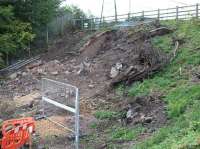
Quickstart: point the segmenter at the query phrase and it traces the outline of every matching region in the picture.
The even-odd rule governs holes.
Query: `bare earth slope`
[[[162,69],[168,61],[168,56],[157,49],[153,48],[150,41],[151,36],[161,35],[169,32],[169,30],[161,28],[160,30],[154,30],[157,28],[153,25],[147,26],[140,26],[133,29],[127,29],[107,31],[94,34],[82,48],[77,51],[72,51],[60,50],[57,52],[52,46],[48,51],[41,59],[36,62],[31,64],[11,77],[12,78],[2,85],[2,89],[12,92],[8,93],[9,94],[14,92],[11,97],[2,94],[0,98],[12,98],[17,96],[19,98],[34,92],[40,92],[40,78],[45,77],[50,78],[71,84],[76,86],[80,89],[81,105],[81,114],[85,120],[81,125],[84,125],[81,130],[86,133],[89,121],[88,118],[90,114],[94,112],[93,110],[97,109],[103,104],[113,103],[108,100],[113,93],[113,87],[121,83],[129,84],[135,82],[133,81],[141,80]],[[157,115],[158,119],[159,119],[153,127],[160,127],[159,123],[164,124],[166,121],[165,114],[159,114],[158,109],[164,112],[164,104],[158,99],[160,98],[156,96],[153,98],[148,97],[147,102],[141,103],[137,100],[133,102],[130,109],[135,109],[135,104],[136,104],[142,107],[138,113],[133,123],[142,117],[142,113],[144,118],[149,117],[148,112],[152,115]],[[78,39],[84,36],[80,34],[75,37],[75,42],[73,41],[74,48],[77,48]],[[126,103],[119,103],[114,106],[120,109],[126,108]],[[68,40],[66,44],[62,41],[60,46],[63,50],[67,45]],[[34,111],[31,115],[35,115]],[[70,49],[74,49],[71,46]]]

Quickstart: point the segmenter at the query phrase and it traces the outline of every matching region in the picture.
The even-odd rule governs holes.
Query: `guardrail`
[[[86,30],[89,29],[89,30],[98,29],[102,27],[115,26],[113,25],[119,24],[125,22],[138,22],[146,20],[154,19],[159,20],[173,20],[171,19],[180,20],[184,20],[192,18],[199,18],[199,4],[195,4],[195,5],[182,6],[180,7],[178,6],[173,8],[161,9],[152,10],[146,11],[142,11],[133,13],[123,14],[115,16],[109,16],[100,18],[96,18],[84,19],[85,18],[79,19],[74,19],[74,23],[80,25],[81,23],[81,28]]]
[[[15,71],[30,63],[31,63],[39,59],[40,57],[41,56],[37,56],[32,58],[31,58],[27,60],[22,60],[16,63],[5,68],[0,70],[0,75],[2,75],[6,73],[10,73]]]

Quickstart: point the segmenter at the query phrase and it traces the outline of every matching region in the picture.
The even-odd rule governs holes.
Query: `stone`
[[[118,62],[115,64],[116,65],[111,68],[110,77],[112,78],[116,78],[114,77],[118,76],[119,73],[122,68],[123,67],[121,63]]]
[[[59,64],[61,62],[58,60],[54,60],[54,63]]]
[[[82,62],[79,66],[79,71],[78,69],[77,73],[79,76],[84,70],[84,64]]]
[[[89,67],[90,67],[91,63],[87,62],[83,61],[85,62],[83,62],[84,66]]]
[[[53,71],[55,72],[51,72],[52,75],[58,75],[58,71]]]
[[[116,63],[116,66],[115,66],[117,70],[121,70],[123,66],[121,63]]]
[[[90,84],[87,86],[90,88],[94,88],[94,85]]]
[[[17,73],[14,73],[9,76],[10,79],[14,79],[17,78]]]
[[[23,71],[22,76],[27,76],[27,74],[28,73],[24,72]]]
[[[110,73],[110,77],[112,78],[116,78],[114,77],[118,76],[119,72],[118,68],[117,70],[116,67],[112,67]]]
[[[17,71],[17,75],[22,75],[22,72],[20,70],[18,73]]]
[[[126,118],[132,118],[132,113],[133,113],[131,109],[129,109],[126,114]]]
[[[44,73],[43,69],[39,68],[37,70],[38,75],[39,74],[44,74]]]
[[[66,76],[67,75],[71,73],[69,71],[65,71]]]
[[[153,119],[152,117],[145,117],[144,119],[144,123],[151,123]]]
[[[27,69],[32,69],[39,66],[43,64],[41,60],[38,60],[37,62],[30,64],[25,68]]]

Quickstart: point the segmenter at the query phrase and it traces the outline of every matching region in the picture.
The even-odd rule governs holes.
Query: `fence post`
[[[103,22],[102,27],[104,27],[105,17],[103,15],[103,20],[102,24]]]
[[[81,28],[83,31],[84,27],[84,18],[81,17]]]
[[[90,30],[94,29],[93,28],[93,18],[91,18],[90,21]]]
[[[176,10],[176,22],[178,19],[179,13],[179,9],[177,5]]]
[[[157,18],[159,22],[160,19],[160,9],[158,9],[158,17]]]
[[[130,20],[130,13],[128,13],[128,23]]]
[[[197,7],[199,7],[197,2],[196,7],[196,18],[198,19],[199,12],[199,8]]]
[[[118,21],[117,13],[117,9],[116,0],[114,0],[115,10],[115,23],[119,22]]]
[[[144,11],[142,11],[142,18],[144,21]]]

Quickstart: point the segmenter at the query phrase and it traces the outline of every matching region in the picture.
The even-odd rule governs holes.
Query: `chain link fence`
[[[73,148],[78,149],[79,147],[79,92],[77,87],[71,85],[56,81],[44,78],[42,80],[42,107],[40,111],[41,111],[43,119],[37,121],[36,133],[37,131],[40,138],[40,142],[37,144],[45,144],[45,147],[49,149],[64,149],[68,148],[71,149]],[[74,140],[74,143],[71,143],[71,140]]]

